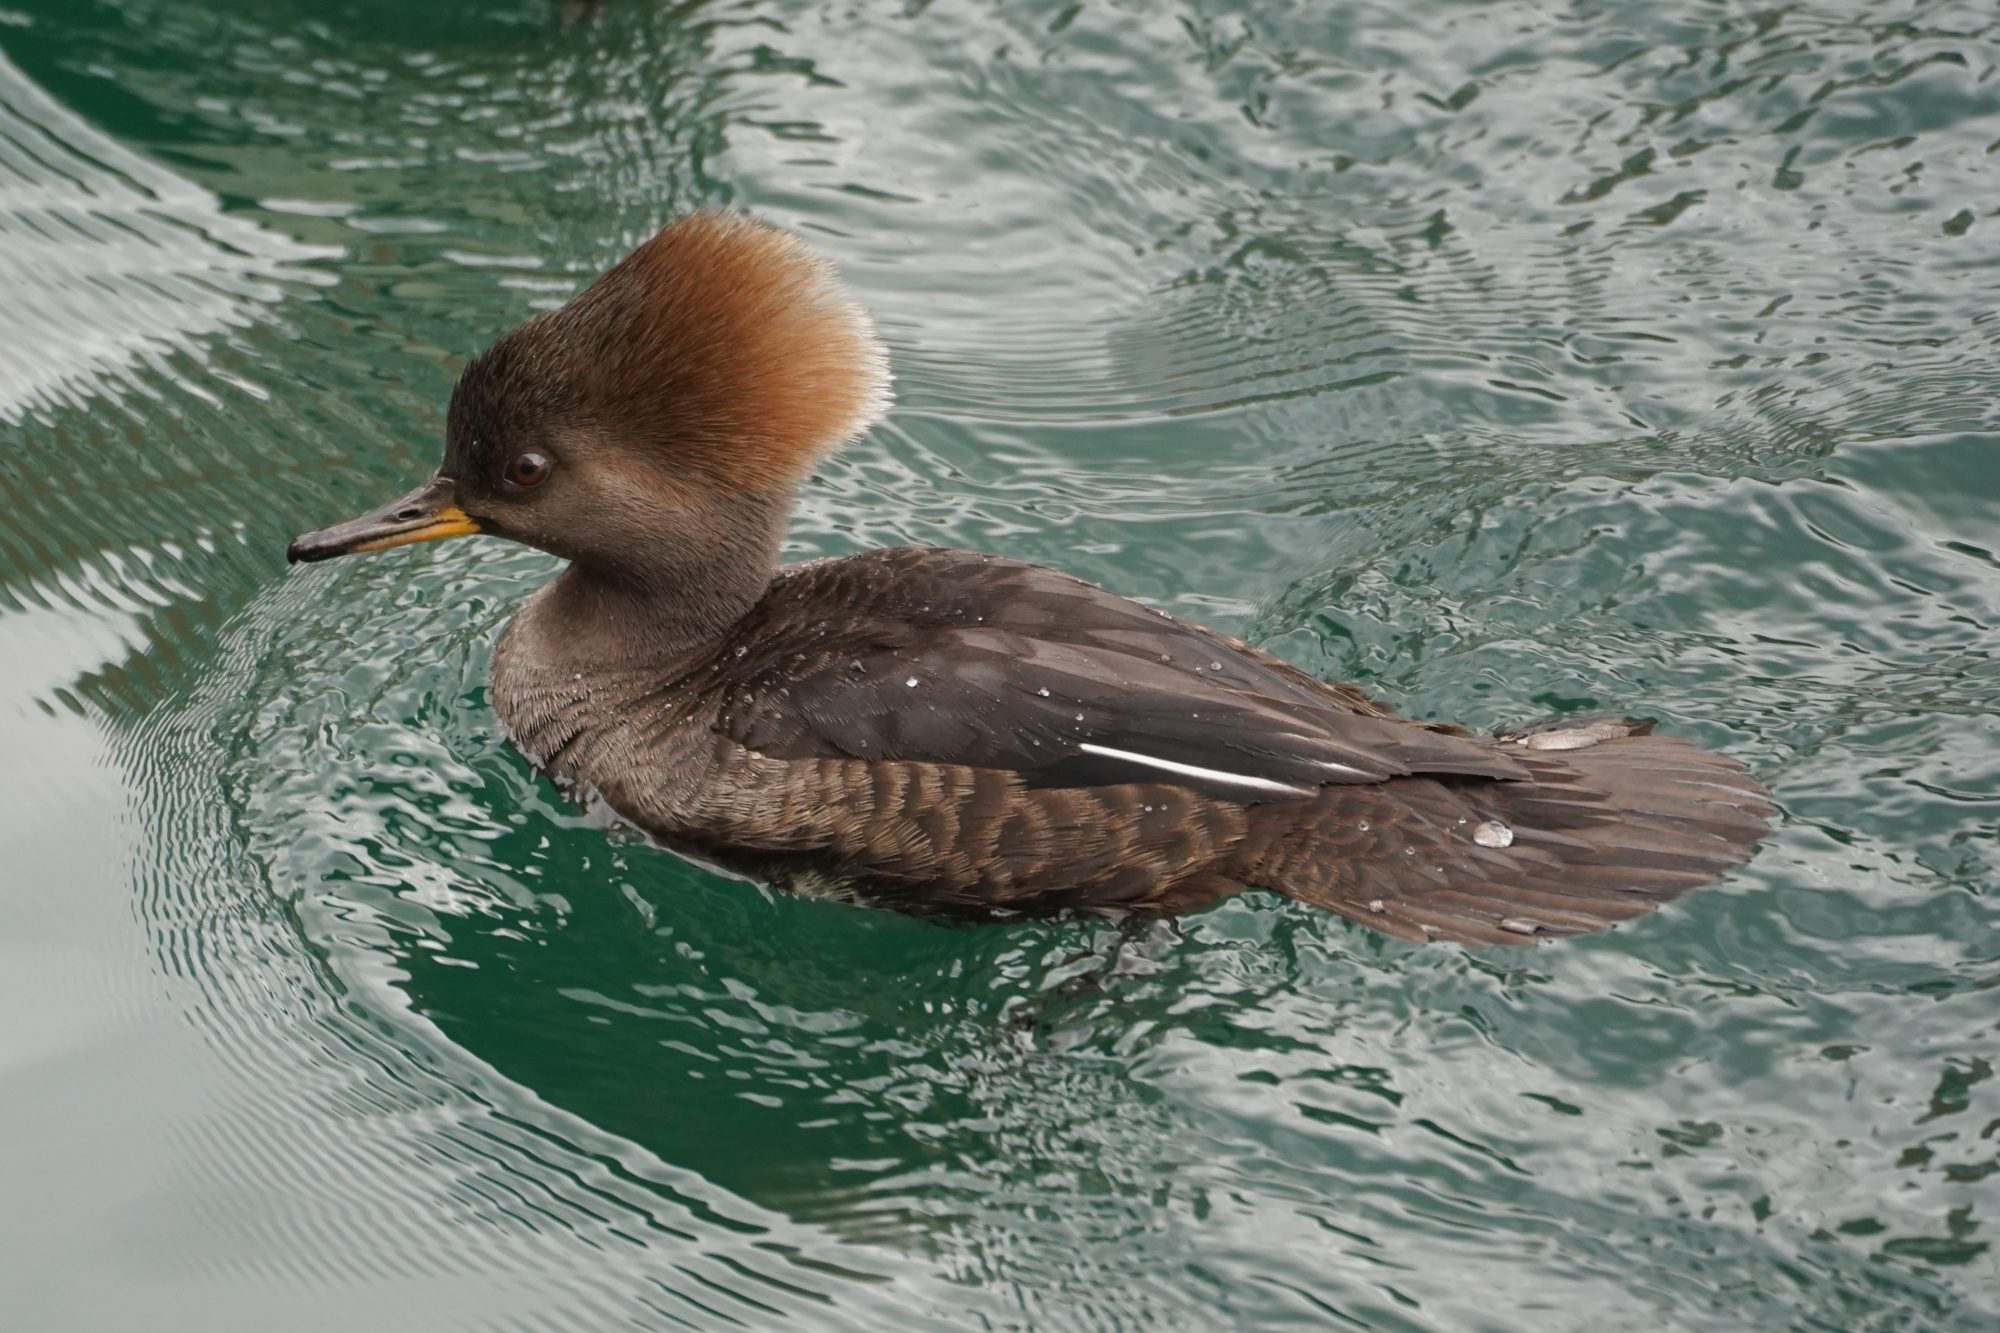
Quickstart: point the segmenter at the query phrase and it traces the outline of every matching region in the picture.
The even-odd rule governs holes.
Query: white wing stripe
[[[1322,767],[1333,772],[1346,774],[1365,780],[1372,780],[1369,774],[1362,770],[1345,765],[1329,761],[1315,761]]]
[[[1181,776],[1240,786],[1253,790],[1299,797],[1310,795],[1312,790],[1268,779],[1225,772],[1085,742],[1079,748],[1085,752],[1150,767]]]
[[[1371,782],[1376,779],[1369,772],[1338,762],[1319,759],[1308,760],[1327,770]],[[1285,738],[1299,742],[1303,746],[1311,746],[1318,743],[1316,738],[1296,732],[1285,732]]]

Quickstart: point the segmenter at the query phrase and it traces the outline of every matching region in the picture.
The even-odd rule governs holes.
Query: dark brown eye
[[[517,455],[505,468],[505,478],[512,485],[524,488],[536,487],[547,478],[553,469],[553,460],[543,453],[530,451]]]

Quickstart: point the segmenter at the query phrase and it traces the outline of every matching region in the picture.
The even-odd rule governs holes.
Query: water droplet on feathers
[[[1473,840],[1479,845],[1491,848],[1504,848],[1510,846],[1514,839],[1514,833],[1510,827],[1498,820],[1489,820],[1475,826],[1472,832]]]

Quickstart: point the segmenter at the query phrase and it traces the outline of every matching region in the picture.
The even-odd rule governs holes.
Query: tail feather
[[[1526,781],[1423,776],[1324,789],[1310,815],[1279,807],[1253,829],[1242,878],[1396,936],[1477,944],[1512,943],[1606,929],[1711,882],[1747,859],[1772,814],[1765,790],[1732,759],[1700,750],[1682,739],[1651,735],[1651,723],[1593,719],[1538,727],[1493,738],[1532,774]]]

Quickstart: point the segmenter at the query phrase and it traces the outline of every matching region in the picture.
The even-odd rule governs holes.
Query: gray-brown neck
[[[672,531],[629,543],[625,548],[579,557],[529,601],[510,626],[502,652],[521,666],[539,668],[665,667],[724,637],[764,595],[777,568],[779,549],[793,497],[788,493],[739,493],[713,508],[676,514]]]

